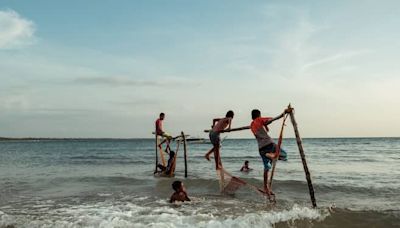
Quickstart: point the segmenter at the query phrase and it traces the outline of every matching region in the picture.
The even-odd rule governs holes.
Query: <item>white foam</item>
[[[291,222],[302,219],[315,220],[323,220],[328,214],[317,210],[295,205],[290,210],[276,211],[264,211],[248,213],[244,213],[238,216],[230,215],[217,215],[207,211],[205,212],[198,209],[197,205],[191,204],[178,206],[169,204],[149,207],[145,206],[140,206],[133,203],[107,203],[103,202],[95,204],[71,206],[48,211],[40,215],[34,216],[24,216],[20,215],[12,216],[6,214],[0,211],[0,226],[15,225],[18,227],[133,227],[155,227],[159,228],[166,227],[203,227],[207,228],[222,227],[271,227],[275,224],[281,222]]]

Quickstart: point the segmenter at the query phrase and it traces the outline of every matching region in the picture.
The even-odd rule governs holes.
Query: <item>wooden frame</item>
[[[290,103],[287,109],[289,109],[290,110],[289,115],[293,126],[297,144],[302,162],[308,186],[310,196],[312,205],[314,208],[317,207],[314,191],[314,189],[311,178],[311,174],[310,174],[305,156],[304,150],[302,145],[302,141],[299,132],[298,128],[297,123],[294,116],[294,110],[291,106]],[[245,127],[233,128],[232,129],[225,131],[221,131],[224,132],[228,132],[239,131],[243,130],[250,129],[250,126],[243,126]],[[269,122],[271,122],[277,119],[284,117],[285,113],[282,114],[274,118]],[[272,183],[272,179],[273,175],[271,175],[271,178],[270,183]],[[208,132],[211,130],[204,130],[204,132]]]
[[[175,141],[177,146],[175,150],[175,154],[172,162],[170,174],[163,174],[162,176],[168,177],[172,177],[174,176],[177,159],[178,153],[180,146],[181,142],[183,144],[184,156],[184,161],[185,177],[186,179],[188,175],[187,156],[187,145],[186,136],[182,130],[181,134],[171,139]],[[154,132],[152,132],[155,136],[155,167],[154,174],[155,176],[158,172],[159,156],[161,160],[163,166],[167,166],[164,154],[165,153],[161,146],[163,144],[163,140],[159,140],[161,137]]]

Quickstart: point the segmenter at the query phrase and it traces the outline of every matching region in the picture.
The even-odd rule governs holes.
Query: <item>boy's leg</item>
[[[264,170],[264,190],[266,194],[270,195],[269,182],[269,170]]]
[[[215,152],[213,153],[215,154],[217,150],[219,151],[220,144],[220,140],[219,133],[217,133],[212,131],[209,133],[209,137],[211,144],[212,142],[213,147],[207,154],[206,152],[205,158],[210,161],[210,157],[211,153]]]
[[[270,189],[269,187],[270,179],[270,175],[269,170],[270,170],[272,166],[271,163],[271,159],[266,156],[266,154],[269,154],[262,151],[260,151],[260,155],[263,161],[264,169],[264,189],[265,193],[269,196],[274,194],[273,193]]]
[[[210,161],[210,157],[211,153],[213,153],[215,149],[214,145],[205,155],[205,158],[209,161]]]
[[[279,160],[287,161],[287,152],[282,148],[280,148]]]
[[[268,158],[272,160],[276,159],[277,155],[276,150],[277,145],[275,144],[274,143],[273,151],[271,152],[269,152],[265,154]],[[280,150],[279,154],[279,158],[278,159],[280,160],[287,161],[287,154],[285,150],[281,147]]]
[[[265,153],[265,156],[272,160],[274,160],[276,157],[277,156],[275,152],[271,152],[269,153]]]
[[[220,151],[219,147],[215,147],[214,154],[215,162],[216,166],[216,170],[220,170],[222,168],[222,164],[220,155]]]

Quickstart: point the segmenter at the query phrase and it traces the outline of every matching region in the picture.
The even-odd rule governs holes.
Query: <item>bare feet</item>
[[[208,152],[205,156],[205,160],[206,158],[209,162],[210,160],[210,154]]]

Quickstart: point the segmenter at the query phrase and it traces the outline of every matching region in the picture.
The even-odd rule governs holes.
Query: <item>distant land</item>
[[[101,138],[82,138],[76,137],[78,138],[70,137],[63,138],[41,137],[0,137],[0,141],[31,141],[46,140],[50,141],[71,140],[140,140],[144,139],[149,140],[155,138],[105,138],[107,137]],[[382,137],[376,136],[378,137],[302,137],[302,139],[358,139],[365,139],[388,138],[386,139],[392,138],[399,139],[400,141],[400,137]],[[186,141],[208,141],[208,139],[204,138],[193,137],[189,137]],[[244,139],[248,140],[251,139],[255,139],[253,138],[231,138],[225,140],[231,140]],[[284,139],[295,139],[292,137],[288,137]]]
[[[33,140],[98,140],[115,139],[120,139],[124,140],[133,139],[140,139],[138,138],[59,138],[35,137],[0,137],[0,141],[4,141],[19,140],[28,140],[26,141]],[[143,139],[145,139],[144,137]]]

